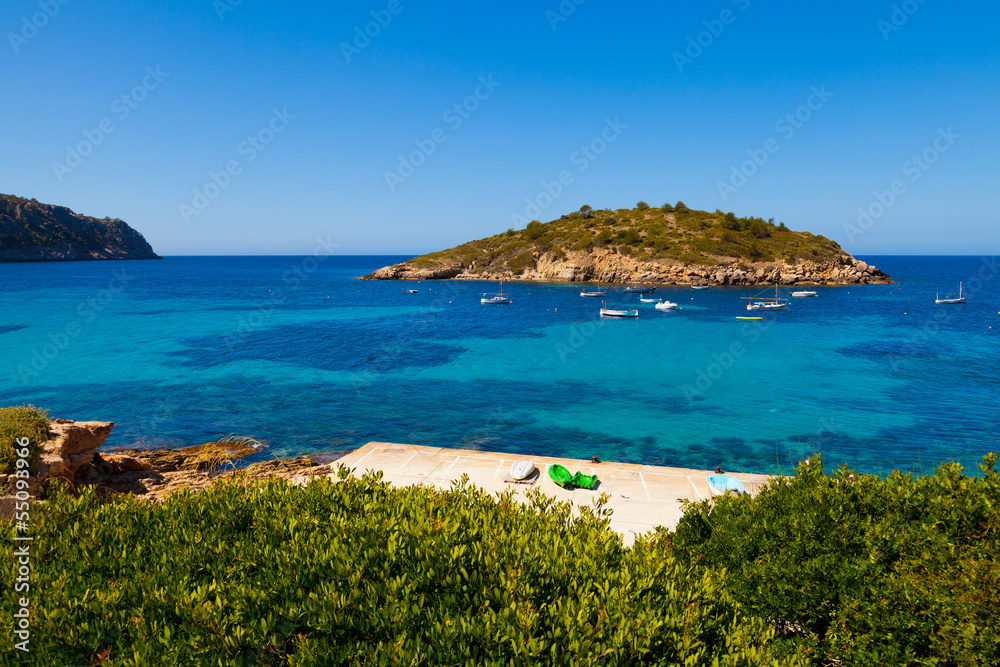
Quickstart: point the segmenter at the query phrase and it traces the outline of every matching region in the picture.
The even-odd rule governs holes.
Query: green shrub
[[[35,471],[39,456],[38,445],[47,438],[49,423],[47,412],[30,405],[0,408],[0,472],[5,474],[14,472],[17,458],[15,451],[15,442],[22,438],[28,438],[29,444],[29,469]]]
[[[525,230],[525,234],[528,239],[534,240],[540,238],[546,231],[544,226],[540,221],[534,220],[529,222]]]
[[[535,266],[535,261],[533,251],[528,250],[507,261],[506,266],[514,271]]]
[[[342,470],[340,483],[320,478],[304,488],[278,481],[244,487],[238,478],[196,494],[181,491],[160,504],[137,501],[133,496],[105,502],[87,490],[78,498],[56,496],[33,514],[31,652],[19,656],[18,665],[324,665],[341,664],[390,665],[626,664],[703,665],[805,665],[802,653],[788,657],[763,620],[746,617],[726,591],[724,574],[677,563],[664,537],[641,538],[628,550],[610,529],[602,500],[575,513],[569,505],[530,491],[526,504],[514,501],[510,493],[494,496],[460,481],[447,491],[418,487],[392,488],[373,473],[356,480]],[[2,596],[3,631],[12,638],[13,596]],[[4,559],[5,575],[15,566],[15,559]]]
[[[1000,665],[1000,610],[992,594],[1000,584],[1000,480],[994,468],[997,458],[993,453],[984,458],[981,478],[967,476],[958,464],[944,464],[932,475],[919,477],[895,472],[885,479],[840,468],[834,476],[824,476],[820,458],[797,468],[795,477],[774,479],[756,498],[723,498],[713,506],[705,503],[688,507],[674,537],[675,555],[683,562],[724,569],[732,595],[760,616],[791,622],[806,629],[820,656],[852,665]]]

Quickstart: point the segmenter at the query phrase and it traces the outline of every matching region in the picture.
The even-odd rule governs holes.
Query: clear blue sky
[[[7,0],[0,9],[0,85],[6,93],[0,111],[0,191],[63,205],[88,215],[120,217],[142,232],[160,254],[304,254],[313,251],[316,237],[331,238],[342,254],[423,253],[506,230],[532,199],[548,204],[542,184],[569,175],[557,196],[535,216],[546,221],[587,204],[601,209],[682,200],[691,207],[767,217],[835,239],[853,254],[995,254],[999,243],[1000,59],[997,52],[1000,11],[994,3],[895,2],[855,1],[813,4],[748,0],[693,3],[572,1],[493,3],[393,1],[273,3],[254,0],[165,0],[137,3],[72,0]],[[418,140],[435,148],[411,174],[398,159],[418,150]],[[743,181],[732,172],[750,158],[747,151],[768,159]],[[892,191],[894,200],[880,212],[876,192]],[[858,228],[858,207],[880,214]],[[375,17],[387,25],[369,24],[370,43],[354,39]],[[407,176],[388,185],[386,171]],[[67,157],[68,145],[90,154]],[[798,128],[782,118],[799,113]],[[924,153],[934,164],[911,162]],[[454,112],[464,101],[473,111]]]

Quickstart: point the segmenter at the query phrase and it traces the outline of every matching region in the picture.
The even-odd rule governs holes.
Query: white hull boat
[[[791,293],[791,297],[816,297],[818,296],[817,292],[809,290],[804,291],[796,291]]]
[[[753,299],[758,297],[743,297],[749,301],[745,307],[747,311],[758,311],[763,310],[765,311],[786,309],[788,306],[788,300],[779,297],[778,289],[778,285],[775,283],[775,296],[773,300],[765,301],[753,301]]]
[[[658,310],[672,310],[677,308],[678,304],[674,302],[666,301],[662,301],[664,302],[657,303],[655,307]]]
[[[965,298],[962,293],[963,283],[960,283],[960,289],[958,297],[947,297],[943,299],[938,295],[936,295],[935,304],[950,304],[965,303]]]
[[[599,290],[591,292],[585,290],[580,292],[580,297],[598,297],[606,295],[606,290]]]
[[[638,309],[612,309],[602,308],[599,314],[603,317],[625,317],[638,318]]]
[[[500,281],[500,292],[497,294],[481,293],[481,304],[486,305],[511,304],[511,299],[503,294],[502,285],[502,281]]]
[[[533,462],[529,460],[521,460],[512,464],[510,471],[511,477],[515,480],[523,480],[530,476],[535,470],[535,466]]]

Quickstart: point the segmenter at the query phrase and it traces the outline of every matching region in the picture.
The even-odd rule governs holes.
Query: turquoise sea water
[[[828,465],[846,464],[862,472],[929,471],[940,461],[954,459],[974,471],[983,453],[1000,449],[1000,375],[996,363],[1000,337],[1000,270],[994,257],[863,257],[894,277],[899,285],[817,288],[819,298],[793,300],[789,311],[741,322],[743,288],[660,288],[656,295],[680,303],[681,310],[662,313],[619,290],[608,293],[607,305],[638,305],[638,320],[599,320],[600,299],[581,299],[579,285],[504,283],[514,302],[508,306],[481,306],[478,292],[496,292],[497,284],[464,282],[367,282],[354,278],[405,257],[170,257],[161,261],[0,264],[0,404],[35,403],[59,417],[115,421],[116,426],[106,446],[178,446],[199,443],[232,433],[259,438],[280,456],[353,448],[371,440],[622,461],[761,472],[787,471],[794,463],[818,450]],[[934,305],[935,292],[956,291],[963,280],[968,303],[956,306]]]

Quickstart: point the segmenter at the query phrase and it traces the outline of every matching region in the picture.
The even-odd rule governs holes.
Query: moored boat
[[[791,297],[816,297],[818,296],[817,292],[809,290],[805,290],[801,291],[795,291],[791,292]]]
[[[481,304],[487,304],[491,305],[496,304],[511,304],[511,299],[503,294],[502,285],[502,281],[500,281],[500,291],[498,294],[488,293],[481,293]]]
[[[638,309],[614,309],[602,308],[599,313],[603,317],[626,317],[637,318],[639,314]]]
[[[626,287],[623,291],[626,293],[652,293],[655,289],[655,287],[629,286],[631,287]]]
[[[678,304],[674,302],[668,301],[662,301],[664,302],[657,303],[655,307],[658,310],[672,310],[677,308]]]
[[[957,297],[946,296],[943,300],[939,295],[936,295],[935,304],[950,304],[965,303],[965,298],[962,293],[963,283],[960,282],[960,288],[959,293]]]
[[[742,297],[748,300],[746,307],[746,311],[769,310],[776,310],[788,308],[788,299],[780,298],[777,283],[775,285],[775,296],[773,300],[763,301],[754,301],[753,299],[758,297]]]

